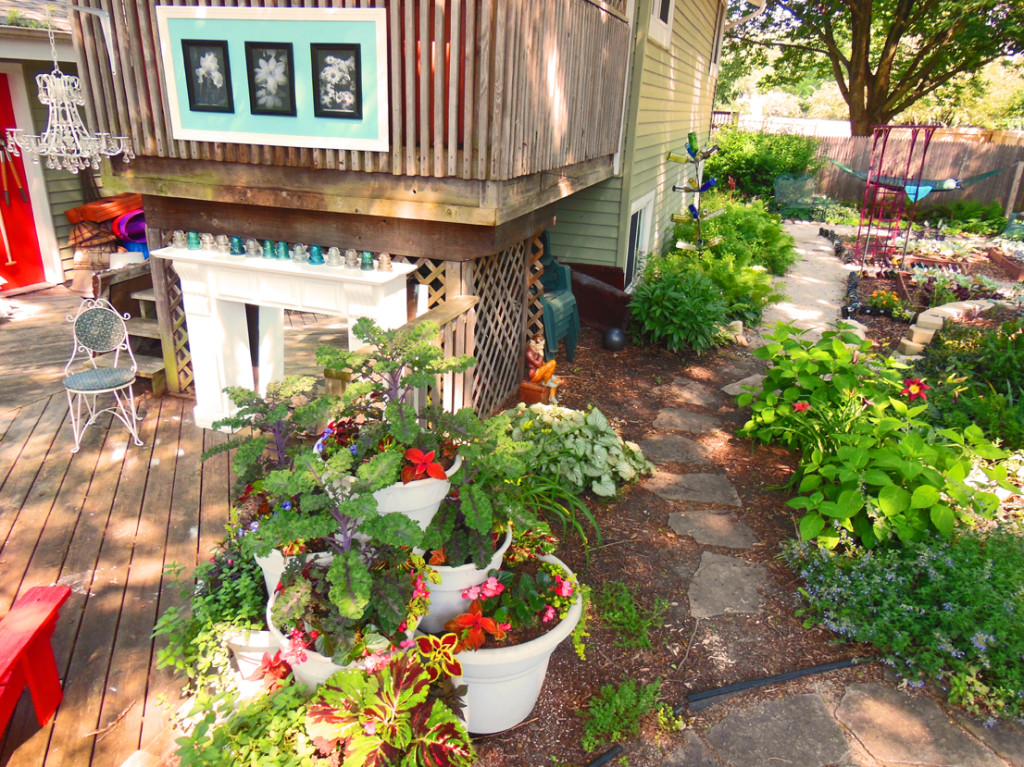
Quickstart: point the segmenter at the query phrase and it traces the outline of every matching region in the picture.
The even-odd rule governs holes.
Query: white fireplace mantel
[[[255,388],[244,307],[246,303],[259,306],[258,365],[261,394],[267,383],[284,377],[283,309],[291,309],[349,318],[349,348],[359,345],[350,332],[356,318],[368,316],[385,329],[400,327],[407,321],[406,276],[416,268],[412,264],[393,262],[393,271],[385,272],[230,255],[206,250],[167,248],[151,251],[151,256],[171,260],[180,279],[196,390],[195,423],[205,429],[234,411],[223,389],[230,386]]]

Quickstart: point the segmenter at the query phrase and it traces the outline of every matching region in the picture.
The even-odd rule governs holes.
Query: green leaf
[[[342,617],[357,620],[362,617],[369,602],[372,582],[372,577],[366,566],[362,561],[356,548],[335,556],[328,571],[328,579],[332,585],[329,593],[331,600],[337,607]]]
[[[869,469],[863,473],[863,480],[868,484],[878,486],[892,485],[893,481],[889,475],[880,469]]]
[[[821,531],[825,528],[826,522],[824,518],[819,514],[815,512],[810,512],[801,519],[799,524],[800,536],[802,540],[812,540],[818,536]]]
[[[616,487],[614,481],[606,474],[593,482],[590,486],[595,494],[602,497],[610,497],[615,495],[616,491]]]
[[[806,493],[820,486],[822,482],[822,477],[818,474],[806,474],[802,479],[798,488],[798,493]]]
[[[893,484],[883,487],[880,491],[878,497],[878,506],[887,517],[890,517],[903,512],[909,507],[911,496],[909,492],[903,488]]]
[[[912,508],[922,509],[934,506],[940,499],[940,493],[936,488],[930,485],[919,485],[914,491],[910,503]]]
[[[932,523],[935,527],[943,536],[948,538],[952,533],[955,523],[955,516],[952,510],[947,506],[939,504],[932,507],[930,511],[930,518]]]

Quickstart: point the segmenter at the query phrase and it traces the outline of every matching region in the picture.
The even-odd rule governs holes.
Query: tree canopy
[[[793,84],[813,73],[834,78],[848,107],[853,135],[869,135],[873,124],[887,124],[913,104],[956,78],[975,76],[989,62],[1024,51],[1024,3],[1020,0],[768,0],[765,14],[732,29],[729,37],[747,52],[747,63],[766,62],[768,49],[779,49],[768,84]]]

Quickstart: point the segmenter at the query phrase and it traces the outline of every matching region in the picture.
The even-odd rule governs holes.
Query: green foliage
[[[630,305],[633,319],[641,336],[653,343],[664,345],[670,352],[678,353],[691,349],[699,353],[726,342],[723,326],[727,320],[728,308],[713,280],[695,269],[683,268],[664,257],[650,259],[642,283],[635,288]]]
[[[238,448],[233,462],[236,478],[235,492],[238,493],[270,471],[277,469],[288,469],[293,466],[294,455],[303,448],[298,439],[302,433],[324,419],[327,412],[336,401],[330,397],[313,398],[316,379],[309,377],[290,376],[282,381],[269,383],[265,397],[261,397],[257,392],[240,387],[229,387],[224,390],[237,410],[234,415],[217,421],[213,425],[214,429],[229,428],[238,433],[229,440],[202,453],[203,461],[217,454]]]
[[[341,767],[387,767],[400,764],[404,767],[467,766],[475,763],[475,753],[463,724],[443,701],[431,695],[430,676],[414,652],[400,654],[374,672],[340,671],[331,676],[318,690],[308,709],[306,720],[307,732],[322,754],[339,758]]]
[[[731,126],[725,126],[715,133],[714,140],[721,150],[707,161],[706,172],[719,179],[720,188],[724,188],[729,177],[735,181],[737,193],[746,197],[758,197],[764,200],[773,199],[775,178],[786,173],[798,176],[816,173],[823,162],[815,157],[819,141],[812,137],[792,135],[755,133],[741,130]]]
[[[596,602],[601,621],[620,633],[615,643],[619,646],[640,649],[650,649],[652,645],[650,637],[651,628],[659,627],[669,603],[660,596],[656,596],[650,609],[642,607],[638,602],[637,598],[622,581],[612,581],[607,583],[598,591]]]
[[[971,533],[947,541],[930,536],[901,548],[875,550],[851,558],[801,545],[790,546],[786,557],[807,583],[801,591],[809,605],[807,626],[817,622],[853,642],[869,642],[882,650],[899,672],[919,686],[928,677],[946,689],[950,702],[981,716],[1020,718],[1024,710],[1024,634],[1019,627],[1024,608],[1024,539],[1016,532],[998,531],[987,534]]]
[[[237,631],[262,629],[267,595],[261,570],[250,557],[244,555],[235,542],[229,538],[210,560],[197,565],[193,578],[184,577],[181,565],[169,565],[167,570],[188,606],[171,606],[161,615],[154,628],[152,635],[166,637],[167,644],[157,650],[158,667],[170,667],[185,676],[191,689],[232,687],[231,677],[223,673],[229,666],[229,656],[225,636]]]
[[[915,220],[922,221],[940,220],[944,223],[943,232],[947,234],[967,233],[994,236],[1000,234],[1007,224],[1001,205],[995,201],[987,204],[974,200],[957,200],[950,203],[936,203],[915,214]]]
[[[580,744],[589,752],[639,733],[642,718],[654,710],[660,691],[661,681],[659,677],[647,685],[638,686],[636,680],[626,680],[617,685],[603,685],[599,694],[590,700],[585,711],[584,734]]]
[[[1013,450],[1024,448],[1024,379],[1020,376],[1024,367],[1024,320],[1019,319],[1003,323],[997,330],[984,332],[976,328],[951,323],[938,332],[915,366],[916,374],[944,383],[935,386],[930,394],[928,415],[931,420],[952,428],[964,428],[971,424],[979,425],[989,439],[1001,441],[1004,446]]]
[[[197,696],[191,713],[199,718],[190,735],[177,738],[177,753],[181,767],[238,767],[242,765],[274,765],[278,767],[310,767],[314,764],[315,748],[304,730],[309,696],[302,686],[289,683],[272,692],[232,706],[232,699],[224,696],[212,698],[204,694]]]
[[[623,440],[600,410],[592,408],[585,412],[552,405],[535,404],[528,406],[522,403],[507,413],[511,418],[510,435],[514,440],[528,443],[531,447],[529,469],[530,473],[558,479],[566,484],[570,492],[574,494],[590,490],[600,497],[613,497],[621,484],[635,481],[653,470],[653,465],[645,459],[639,445]]]
[[[767,443],[778,442],[800,451],[797,495],[788,505],[806,512],[800,522],[800,537],[828,548],[859,542],[868,548],[894,537],[905,543],[933,532],[949,538],[957,523],[970,523],[977,514],[990,516],[999,505],[996,496],[964,482],[977,466],[995,483],[1005,479],[1005,467],[980,465],[1006,456],[975,425],[961,431],[933,428],[919,418],[928,407],[924,402],[913,406],[915,379],[900,381],[898,371],[903,365],[867,353],[871,345],[848,333],[826,332],[818,343],[794,335],[792,326],[779,325],[770,343],[754,354],[773,363],[757,397],[748,392],[737,398],[740,406],[751,405],[753,415],[740,432]]]
[[[793,238],[785,230],[778,216],[767,211],[762,201],[755,200],[748,202],[734,201],[723,195],[704,195],[704,205],[708,210],[723,209],[727,212],[718,217],[702,223],[704,238],[709,239],[720,237],[722,242],[709,248],[709,254],[718,260],[733,258],[737,269],[762,266],[774,275],[784,275],[798,259]],[[693,223],[676,225],[675,238],[687,241],[692,237]]]

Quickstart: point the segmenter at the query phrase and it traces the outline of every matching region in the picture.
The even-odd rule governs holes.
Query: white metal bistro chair
[[[74,345],[71,357],[65,367],[66,376],[63,382],[68,396],[69,410],[75,441],[72,453],[79,452],[83,431],[103,413],[110,412],[126,426],[137,446],[143,445],[138,435],[136,421],[140,420],[136,412],[132,387],[136,377],[137,365],[130,346],[125,320],[129,315],[121,316],[106,299],[86,299],[75,315],[66,318],[73,323]],[[114,402],[112,406],[97,410],[97,397],[102,394],[113,394]],[[69,372],[83,356],[93,367],[80,372]],[[109,358],[110,366],[101,367],[97,364],[98,356],[112,354]],[[120,365],[122,352],[126,352],[131,365]]]

